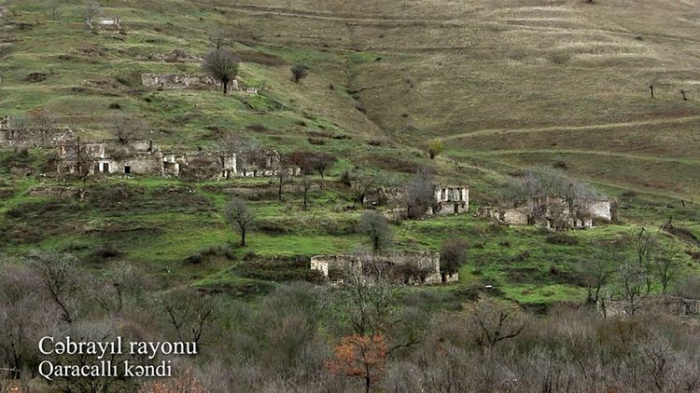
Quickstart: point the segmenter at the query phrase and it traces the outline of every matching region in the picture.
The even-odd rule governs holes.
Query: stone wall
[[[131,141],[127,144],[121,144],[114,142],[95,143],[97,142],[82,143],[76,140],[59,144],[57,148],[58,157],[57,172],[61,174],[73,174],[78,175],[102,173],[107,174],[152,175],[158,176],[163,174],[163,156],[159,149],[150,141]]]
[[[85,24],[90,28],[97,29],[105,29],[118,30],[121,28],[120,19],[117,17],[98,17],[94,18],[86,18]]]
[[[218,82],[209,76],[194,76],[182,74],[152,74],[148,73],[141,76],[143,86],[153,88],[159,88],[171,90],[174,89],[181,89],[209,87],[218,85]]]
[[[665,313],[678,316],[700,316],[700,300],[694,299],[688,299],[676,296],[664,295],[658,295],[656,296],[651,296],[640,301],[638,308],[635,313],[646,313],[650,312],[661,313]],[[630,307],[625,301],[607,301],[605,304],[605,314],[608,316],[620,316],[627,315],[626,310]],[[602,304],[598,304],[598,311],[602,313]]]
[[[369,281],[379,276],[395,284],[404,285],[417,285],[426,284],[431,285],[458,281],[458,274],[443,274],[440,270],[439,253],[423,252],[415,252],[413,253],[394,253],[378,256],[363,256],[339,254],[335,255],[319,255],[311,258],[311,269],[319,271],[332,282],[341,283],[354,276],[359,276]]]
[[[63,141],[57,145],[58,161],[57,172],[64,174],[92,174],[97,173],[114,174],[119,173],[126,174],[185,177],[192,180],[209,179],[228,179],[236,177],[254,177],[277,176],[281,170],[279,153],[274,150],[263,149],[246,154],[247,159],[243,160],[235,153],[227,153],[203,151],[163,154],[158,146],[149,140],[134,140],[124,144],[116,141],[100,142],[80,142],[79,139]],[[285,168],[292,177],[298,175],[300,171],[299,167]]]
[[[551,197],[540,200],[527,202],[516,207],[487,207],[480,209],[479,214],[484,217],[492,218],[509,225],[537,225],[551,229],[583,229],[592,228],[594,219],[612,220],[616,217],[613,201],[601,199],[589,203],[579,202],[574,202],[573,209],[564,199]]]
[[[589,210],[590,213],[593,218],[597,218],[604,219],[609,221],[613,220],[613,213],[612,204],[610,200],[599,200],[595,201],[590,205]]]
[[[0,146],[13,147],[20,147],[35,148],[56,146],[62,142],[72,139],[74,135],[73,131],[68,128],[56,128],[48,130],[43,130],[35,128],[29,128],[21,130],[13,129],[9,127],[9,121],[7,117],[0,120]]]

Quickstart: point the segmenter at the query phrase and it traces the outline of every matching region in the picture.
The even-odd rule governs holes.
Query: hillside
[[[340,160],[312,192],[311,210],[302,211],[300,184],[290,186],[285,204],[276,203],[274,179],[238,179],[232,182],[183,183],[174,179],[127,178],[87,182],[3,175],[3,253],[20,257],[36,246],[72,250],[87,261],[111,247],[119,251],[115,258],[136,262],[168,282],[235,286],[244,280],[221,259],[203,268],[181,267],[183,259],[235,239],[236,235],[224,222],[222,212],[229,197],[247,191],[264,225],[251,236],[250,248],[234,250],[236,260],[249,252],[265,257],[347,252],[363,240],[353,232],[360,215],[348,191],[335,181],[345,169],[379,170],[404,181],[423,165],[433,166],[440,182],[466,184],[471,188],[472,208],[497,203],[506,175],[528,165],[561,166],[569,176],[587,180],[612,197],[620,197],[622,222],[592,231],[574,233],[579,246],[552,245],[533,227],[494,229],[489,220],[465,216],[406,222],[397,228],[396,249],[436,250],[444,239],[460,236],[470,239],[472,265],[462,268],[462,284],[501,282],[512,299],[539,304],[581,298],[581,281],[551,274],[552,267],[577,272],[578,256],[644,226],[656,228],[673,215],[676,225],[698,232],[696,196],[700,188],[700,157],[696,150],[700,122],[697,26],[700,19],[694,1],[672,2],[661,8],[655,2],[603,1],[356,1],[101,1],[101,16],[119,18],[123,29],[91,31],[84,25],[84,2],[6,2],[0,21],[0,115],[15,115],[43,107],[85,139],[108,139],[114,116],[130,114],[148,121],[148,137],[164,148],[212,148],[221,132],[238,133],[285,154],[299,148],[330,152]],[[201,74],[199,58],[211,49],[212,37],[225,37],[242,60],[239,80],[260,93],[223,95],[216,87],[176,90],[148,88],[141,85],[142,73]],[[78,200],[46,189],[53,185],[88,189],[88,200]],[[446,152],[432,161],[423,150],[433,137],[442,139]],[[298,62],[309,66],[309,76],[297,84],[291,80],[289,68]],[[158,60],[177,48],[195,59],[170,62]],[[39,169],[51,154],[36,150],[31,159]],[[529,249],[524,267],[511,264]],[[696,262],[684,254],[689,270],[697,270]],[[689,255],[696,251],[694,243],[682,243]],[[3,157],[10,161],[15,153],[5,149]],[[665,241],[681,244],[681,240],[667,235]],[[655,87],[655,99],[649,98],[649,84]]]
[[[700,152],[700,0],[153,0],[0,0],[0,332],[0,392],[194,392],[570,392],[699,391],[700,383]],[[225,64],[237,77],[224,87],[202,67],[214,57],[240,60]],[[96,350],[122,341],[128,352]],[[124,370],[105,374],[104,362]],[[130,364],[146,373],[126,372]]]

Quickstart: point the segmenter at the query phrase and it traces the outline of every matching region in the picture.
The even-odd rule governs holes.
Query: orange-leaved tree
[[[386,364],[387,347],[381,334],[376,334],[373,336],[365,336],[355,334],[341,338],[340,344],[335,347],[335,356],[326,362],[326,367],[332,374],[354,377],[360,377],[364,379],[365,383],[365,392],[369,392],[372,382],[378,380],[383,372]]]

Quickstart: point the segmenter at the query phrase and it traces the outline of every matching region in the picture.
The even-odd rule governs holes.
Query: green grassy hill
[[[149,121],[149,137],[165,148],[211,147],[220,132],[237,132],[286,153],[298,148],[329,151],[341,159],[326,179],[313,189],[311,210],[302,211],[299,185],[290,185],[284,202],[277,202],[274,179],[240,179],[224,182],[187,183],[170,179],[98,179],[85,182],[10,174],[8,164],[0,168],[0,254],[18,258],[33,248],[53,248],[78,254],[87,268],[96,269],[119,259],[136,263],[168,285],[188,284],[244,295],[266,290],[280,280],[304,278],[306,269],[274,262],[274,257],[351,251],[364,240],[353,232],[361,213],[337,178],[344,169],[357,166],[406,178],[422,165],[432,165],[441,181],[470,185],[473,209],[496,200],[506,175],[523,166],[558,164],[571,176],[585,179],[620,201],[622,222],[575,233],[576,245],[551,244],[537,228],[504,228],[470,215],[404,222],[396,228],[396,248],[408,250],[436,250],[444,240],[459,236],[470,241],[470,263],[461,270],[461,284],[445,290],[455,291],[467,285],[494,283],[511,299],[536,304],[583,298],[579,264],[609,242],[624,238],[642,226],[656,228],[673,215],[675,224],[700,234],[696,196],[700,190],[700,88],[697,2],[605,1],[493,1],[381,0],[343,1],[101,0],[102,16],[119,16],[124,30],[93,32],[83,24],[83,1],[7,1],[0,22],[0,116],[19,114],[42,106],[58,116],[61,123],[88,139],[108,138],[112,118],[127,113]],[[152,53],[167,54],[178,48],[201,58],[211,47],[211,37],[224,36],[241,57],[240,82],[259,89],[260,95],[222,94],[218,89],[168,90],[149,89],[141,86],[141,73],[201,73],[198,61],[171,63],[148,59]],[[246,195],[261,219],[246,248],[232,247],[237,236],[223,221],[223,206],[232,195]],[[684,271],[698,271],[698,245],[663,233],[663,242],[682,246]],[[432,162],[423,149],[430,139],[442,138],[446,151]],[[298,84],[291,81],[290,67],[297,62],[309,65],[310,75]],[[30,158],[38,173],[50,154],[32,149]],[[19,153],[0,150],[0,163],[13,162]],[[46,189],[58,186],[74,190],[60,194]],[[42,73],[46,80],[30,81],[31,73]],[[86,189],[85,198],[75,197],[74,189]],[[655,85],[656,99],[649,98],[649,84]],[[683,101],[679,89],[687,90],[689,100]],[[266,261],[250,267],[249,259]]]

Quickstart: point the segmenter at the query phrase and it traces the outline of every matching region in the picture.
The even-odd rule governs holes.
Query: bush
[[[252,131],[259,132],[266,132],[270,130],[265,126],[263,124],[257,123],[256,123],[246,126],[246,128]]]
[[[442,271],[451,274],[457,272],[467,261],[467,253],[468,245],[466,241],[462,239],[451,239],[443,243],[440,252],[440,267]]]
[[[560,233],[548,235],[545,241],[550,244],[561,245],[574,246],[580,244],[577,238],[572,236]]]
[[[326,144],[325,140],[324,140],[320,138],[308,138],[308,142],[312,145],[324,145]]]
[[[309,68],[305,65],[300,63],[298,63],[291,67],[292,79],[295,83],[297,83],[302,79],[308,76],[308,72]]]
[[[686,277],[680,280],[679,281],[673,293],[681,297],[691,299],[700,299],[700,276],[692,276]]]
[[[107,244],[100,247],[87,255],[84,262],[91,263],[101,263],[105,262],[110,259],[121,257],[124,254],[111,244]]]
[[[204,263],[209,261],[214,258],[224,258],[230,260],[234,260],[235,256],[231,250],[227,248],[220,246],[212,246],[201,250],[185,259],[185,263],[191,265],[196,265]]]

